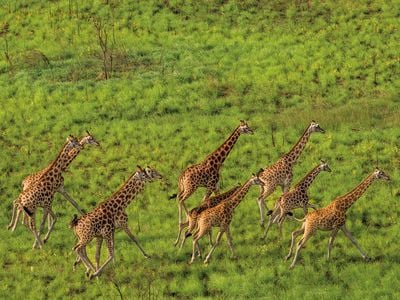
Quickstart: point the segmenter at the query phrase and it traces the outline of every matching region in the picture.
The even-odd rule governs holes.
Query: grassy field
[[[400,111],[399,1],[312,1],[309,8],[306,1],[76,1],[22,1],[0,0],[0,168],[2,172],[0,188],[2,197],[0,219],[0,298],[54,299],[71,297],[112,299],[123,298],[304,298],[395,299],[400,297],[399,213],[400,209],[399,165]],[[312,136],[294,171],[295,184],[322,158],[329,162],[333,172],[320,174],[310,189],[310,201],[321,207],[353,188],[378,165],[391,176],[392,182],[376,182],[348,212],[348,227],[372,261],[364,262],[353,245],[340,233],[336,239],[331,260],[325,260],[329,233],[319,232],[307,244],[295,269],[291,270],[283,257],[287,254],[291,232],[300,226],[289,219],[284,226],[284,240],[279,241],[277,227],[271,228],[268,241],[262,241],[256,199],[259,189],[253,187],[236,211],[230,230],[239,259],[232,260],[224,238],[207,266],[199,260],[188,266],[191,250],[190,242],[179,252],[172,246],[177,232],[177,204],[167,196],[176,192],[179,173],[189,165],[200,161],[223,142],[240,122],[246,119],[256,134],[241,136],[222,169],[221,184],[223,190],[248,179],[253,172],[274,162],[295,143],[311,120],[315,119],[327,133]],[[20,184],[26,176],[46,166],[55,157],[69,134],[84,135],[86,128],[101,142],[102,148],[86,147],[71,165],[65,176],[65,189],[87,212],[110,195],[135,171],[137,165],[153,165],[167,178],[165,183],[150,183],[128,209],[130,227],[152,259],[146,260],[123,232],[116,233],[116,259],[97,280],[87,281],[82,265],[73,273],[75,236],[67,226],[76,211],[57,193],[52,206],[58,217],[54,232],[43,250],[32,250],[33,236],[21,223],[13,233],[5,229],[11,217],[12,202],[21,191]],[[186,203],[192,208],[200,202],[205,190],[200,188]],[[266,202],[271,208],[281,191],[276,191]],[[90,258],[94,256],[94,243],[88,249]]]

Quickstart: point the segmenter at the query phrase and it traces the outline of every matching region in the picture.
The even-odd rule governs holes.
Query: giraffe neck
[[[335,200],[336,206],[338,208],[344,210],[346,210],[352,206],[363,194],[366,190],[376,178],[373,173],[371,174],[363,181],[351,191]]]
[[[68,141],[63,147],[62,149],[54,161],[48,166],[46,170],[42,176],[52,176],[61,175],[61,173],[65,170],[64,165],[65,163],[68,159],[69,154],[71,150]]]
[[[312,170],[297,184],[296,188],[300,188],[302,190],[307,191],[307,190],[317,176],[321,171],[322,170],[319,165]]]
[[[311,134],[311,133],[308,128],[307,128],[303,134],[297,142],[293,147],[285,156],[287,162],[292,165],[293,164],[295,163],[304,149],[306,145]]]
[[[138,193],[139,194],[143,189],[145,185],[143,180],[138,177],[138,173],[134,173],[124,184],[121,188],[110,197],[105,203],[111,204],[115,207],[120,210],[124,210],[132,201]]]
[[[79,143],[82,146],[79,148],[75,148],[70,151],[68,156],[66,158],[64,162],[62,171],[65,171],[67,168],[71,163],[78,155],[83,148],[85,143],[84,143],[82,139]]]
[[[226,158],[227,157],[240,136],[239,127],[237,127],[234,131],[228,138],[220,147],[210,154],[209,154],[205,160],[205,161],[210,162],[217,166],[221,166]]]
[[[233,209],[235,209],[240,203],[249,190],[252,184],[251,180],[248,180],[244,185],[229,198],[228,197],[227,204]]]

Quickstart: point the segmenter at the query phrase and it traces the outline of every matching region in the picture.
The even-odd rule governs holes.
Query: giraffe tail
[[[177,196],[176,192],[174,195],[173,193],[170,197],[169,195],[169,200],[175,199]]]
[[[296,218],[293,214],[292,212],[287,212],[286,214],[292,218],[293,219],[299,222],[302,222],[306,220],[306,215],[304,218],[300,219]]]
[[[30,218],[33,214],[27,207],[23,206],[24,211],[28,214],[28,215]]]
[[[79,218],[75,213],[74,216],[72,220],[69,224],[69,228],[73,228],[78,224]]]

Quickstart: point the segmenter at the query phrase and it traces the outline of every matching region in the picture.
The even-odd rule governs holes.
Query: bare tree
[[[92,20],[95,30],[96,30],[97,40],[100,47],[101,51],[103,66],[103,75],[106,80],[110,78],[113,71],[113,54],[112,49],[109,45],[107,26],[98,18],[92,18]]]

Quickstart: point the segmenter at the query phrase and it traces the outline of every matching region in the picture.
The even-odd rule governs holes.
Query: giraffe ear
[[[264,173],[264,169],[262,168],[260,168],[257,174],[257,178],[263,171]]]
[[[143,171],[142,167],[138,165],[137,166],[138,171]]]
[[[86,132],[88,135],[91,135],[89,131],[87,129]]]

